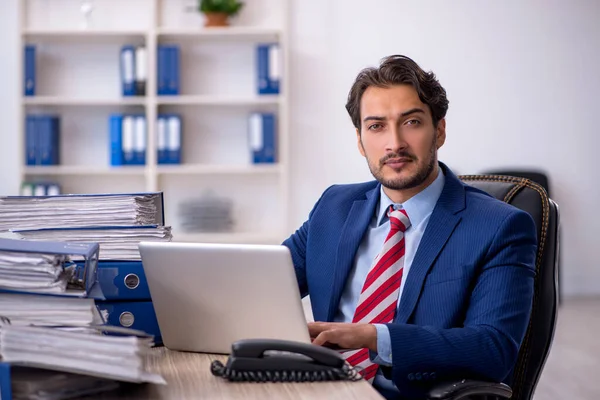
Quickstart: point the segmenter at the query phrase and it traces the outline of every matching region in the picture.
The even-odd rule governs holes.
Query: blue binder
[[[99,301],[95,303],[102,314],[104,310],[107,314],[107,325],[120,326],[143,331],[154,336],[154,340],[155,344],[162,344],[161,334],[155,312],[151,301],[139,301],[117,302]]]
[[[180,95],[180,50],[178,46],[172,45],[170,46],[166,46],[167,62],[166,72],[168,85],[166,94],[171,95]]]
[[[0,251],[21,252],[29,253],[65,255],[82,257],[84,268],[78,269],[77,277],[80,281],[83,287],[81,290],[73,290],[68,294],[80,297],[89,297],[99,299],[105,298],[101,293],[100,286],[97,281],[97,270],[99,247],[99,243],[76,243],[45,241],[38,241],[20,240],[0,238]],[[23,292],[5,289],[1,291],[10,292]]]
[[[38,125],[36,116],[32,115],[28,115],[26,118],[26,137],[25,139],[26,165],[37,165],[39,162],[39,156],[38,147],[39,143],[38,130]]]
[[[11,368],[10,364],[6,363],[0,363],[0,399],[5,400],[12,400],[12,395],[11,374]]]
[[[26,45],[24,49],[24,96],[34,96],[36,87],[36,65],[35,58],[36,50],[35,46],[31,45]]]
[[[157,51],[157,95],[168,95],[168,81],[167,70],[168,52],[167,47],[163,45],[159,45]]]
[[[100,261],[98,264],[98,281],[106,300],[143,300],[150,301],[151,297],[141,261]]]
[[[130,45],[122,46],[120,57],[120,68],[122,88],[122,96],[136,96],[135,73],[135,47]]]
[[[124,164],[123,154],[122,147],[122,129],[123,115],[119,114],[112,114],[109,119],[109,143],[110,165],[113,166],[120,166]]]
[[[271,95],[280,93],[280,77],[281,71],[279,51],[279,44],[275,43],[271,44],[262,44],[257,46],[257,51],[256,55],[257,59],[257,91],[259,95]]]
[[[252,161],[254,164],[265,163],[275,163],[276,159],[276,119],[274,113],[254,113],[250,115],[249,134],[249,138],[252,155]]]
[[[167,123],[167,140],[166,163],[171,164],[181,164],[182,142],[182,120],[180,115],[173,114],[168,116]]]

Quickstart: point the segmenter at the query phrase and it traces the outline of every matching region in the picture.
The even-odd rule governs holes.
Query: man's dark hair
[[[449,103],[447,99],[445,90],[436,78],[433,72],[426,72],[414,61],[406,56],[398,55],[393,55],[383,59],[378,68],[365,68],[358,75],[349,93],[346,108],[355,127],[360,131],[361,124],[360,107],[362,97],[367,88],[372,86],[386,88],[394,85],[407,84],[412,86],[418,94],[421,101],[429,107],[432,115],[433,125],[437,127],[438,122],[445,117]]]

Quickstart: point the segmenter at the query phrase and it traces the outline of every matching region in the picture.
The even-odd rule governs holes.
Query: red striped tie
[[[375,259],[363,286],[352,323],[391,323],[394,319],[403,270],[405,250],[404,232],[410,227],[410,221],[405,210],[394,210],[392,205],[387,213],[390,220],[390,230],[384,243],[383,248]],[[363,348],[346,352],[343,355],[350,364],[361,369],[361,373],[371,384],[378,370],[378,365],[371,362],[369,358],[369,352],[367,348]]]

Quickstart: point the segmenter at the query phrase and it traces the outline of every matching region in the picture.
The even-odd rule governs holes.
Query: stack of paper
[[[44,241],[54,241],[59,240],[74,243],[83,243],[96,242],[100,244],[99,258],[103,260],[139,260],[140,256],[138,247],[138,243],[142,241],[170,241],[172,238],[171,227],[153,225],[155,226],[142,226],[103,228],[71,228],[59,229],[21,230],[13,231],[20,238],[29,240]]]
[[[7,289],[41,293],[64,293],[69,282],[73,280],[74,268],[64,268],[64,263],[68,258],[63,255],[53,255],[0,251],[0,289]]]
[[[100,247],[99,259],[104,260],[140,260],[138,245],[141,241],[172,241],[171,227],[164,226],[163,203],[162,193],[158,193],[133,194],[64,195],[45,197],[27,196],[0,197],[0,231],[8,229],[16,238],[38,241],[59,241],[75,243],[98,243]]]
[[[151,337],[125,336],[107,336],[100,333],[108,327],[98,327],[80,328],[75,331],[46,327],[2,325],[0,329],[0,355],[3,362],[15,365],[27,366],[74,373],[121,381],[139,383],[143,382],[166,383],[160,375],[149,373],[147,369],[147,356],[151,348],[152,341]]]
[[[9,323],[14,326],[32,325],[41,326],[85,326],[102,324],[103,320],[94,303],[94,299],[88,298],[63,297],[55,296],[41,296],[25,294],[4,293],[0,293],[0,317],[5,323]]]
[[[4,230],[79,227],[117,226],[150,225],[162,223],[162,195],[158,193],[150,193],[146,194],[118,194],[80,195],[64,195],[44,197],[11,196],[7,197],[0,197],[0,231]]]

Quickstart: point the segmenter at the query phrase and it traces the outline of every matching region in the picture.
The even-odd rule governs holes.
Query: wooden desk
[[[335,400],[340,399],[383,399],[367,381],[347,382],[268,383],[234,383],[213,376],[210,371],[210,365],[213,360],[220,360],[224,363],[228,356],[170,351],[164,348],[156,348],[152,350],[157,357],[151,357],[151,370],[160,374],[167,380],[168,385],[144,385],[106,394],[99,399],[175,399],[179,400],[194,399],[304,399],[308,400],[319,399]]]

